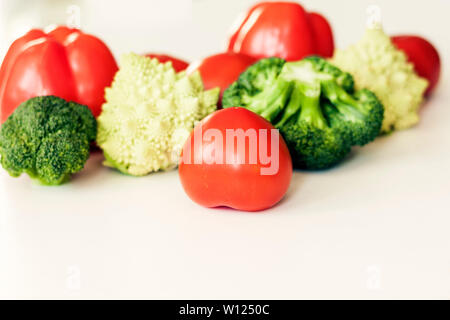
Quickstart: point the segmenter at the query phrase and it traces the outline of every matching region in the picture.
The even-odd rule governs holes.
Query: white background
[[[254,298],[258,299],[299,298],[450,298],[450,120],[448,64],[450,49],[449,24],[450,0],[413,1],[315,0],[301,2],[308,8],[324,13],[333,25],[337,46],[343,47],[358,40],[363,33],[368,4],[380,5],[385,30],[390,33],[415,33],[425,35],[439,48],[444,64],[443,76],[436,94],[423,106],[421,123],[413,129],[380,138],[363,149],[355,150],[353,156],[335,169],[313,173],[296,171],[286,198],[273,209],[256,214],[220,209],[205,209],[191,202],[182,189],[176,171],[155,174],[142,178],[127,177],[103,167],[100,153],[92,156],[83,172],[75,176],[72,182],[60,187],[43,187],[32,184],[27,176],[11,179],[3,169],[0,174],[0,298]],[[253,1],[185,0],[119,1],[0,1],[0,58],[13,38],[31,27],[68,21],[67,7],[72,4],[80,5],[81,25],[86,31],[99,35],[110,46],[117,57],[123,52],[167,52],[191,60],[220,51],[224,46],[228,30],[240,11],[248,7]]]

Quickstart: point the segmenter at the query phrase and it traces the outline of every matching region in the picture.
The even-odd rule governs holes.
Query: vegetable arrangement
[[[437,50],[424,38],[412,35],[388,37],[379,26],[368,29],[360,41],[346,49],[334,49],[333,33],[328,20],[320,14],[306,11],[300,4],[288,2],[261,2],[250,8],[229,39],[228,50],[189,64],[183,60],[163,54],[140,55],[133,53],[123,55],[119,69],[109,49],[100,39],[76,29],[58,27],[47,33],[33,29],[12,44],[0,68],[0,162],[12,177],[25,173],[43,185],[60,185],[84,167],[94,141],[101,148],[105,158],[104,164],[128,175],[138,176],[178,167],[182,186],[192,200],[205,207],[226,206],[243,211],[259,211],[274,206],[283,198],[289,186],[294,167],[310,170],[326,169],[336,165],[344,159],[354,146],[364,146],[381,134],[411,127],[419,121],[418,111],[424,99],[433,93],[440,77],[440,59]]]

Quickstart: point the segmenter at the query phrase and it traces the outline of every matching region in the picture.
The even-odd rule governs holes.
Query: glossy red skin
[[[110,85],[118,68],[115,59],[106,45],[100,40],[92,35],[86,34],[77,29],[72,29],[65,27],[58,27],[47,33],[34,28],[22,37],[13,42],[7,53],[0,69],[0,102],[1,122],[4,122],[19,104],[35,96],[54,95],[70,101],[74,101],[89,107],[95,116],[99,116],[104,99],[104,88]]]
[[[413,64],[418,75],[429,80],[429,85],[425,94],[430,95],[435,88],[440,78],[441,67],[441,63],[438,51],[429,41],[421,37],[412,35],[393,36],[392,39],[393,43],[401,50],[405,52],[409,60]]]
[[[260,175],[260,169],[263,165],[258,160],[257,164],[195,164],[193,159],[195,154],[202,150],[214,149],[212,143],[195,144],[193,140],[196,131],[199,131],[201,126],[204,134],[207,129],[214,128],[220,130],[225,138],[226,129],[234,129],[241,128],[245,130],[251,128],[258,129],[273,129],[272,125],[262,117],[246,109],[245,108],[228,108],[217,111],[203,120],[193,131],[183,150],[183,155],[189,151],[189,140],[191,149],[191,164],[186,164],[182,159],[179,166],[179,174],[182,185],[189,197],[195,202],[206,207],[213,207],[224,206],[244,211],[259,211],[272,207],[282,199],[288,189],[292,176],[292,161],[287,147],[283,139],[279,135],[279,171],[274,175]],[[271,138],[269,134],[267,144],[270,151]],[[248,158],[249,149],[247,144],[245,156]]]
[[[257,4],[250,9],[247,14],[229,40],[228,50],[246,54],[258,58],[262,58],[276,56],[291,61],[296,61],[310,55],[319,55],[323,57],[331,57],[334,49],[334,43],[332,30],[327,20],[319,14],[306,12],[300,4],[292,2],[263,2]]]
[[[198,69],[202,77],[205,89],[211,89],[217,87],[221,88],[220,99],[221,100],[224,90],[228,88],[233,82],[237,80],[240,74],[251,65],[255,63],[258,60],[247,55],[230,52],[226,52],[210,56],[200,61],[196,61],[189,66],[187,70],[188,74]]]
[[[168,55],[162,54],[158,54],[151,53],[144,55],[147,57],[154,58],[158,59],[161,63],[166,63],[164,62],[171,61],[172,65],[176,72],[180,72],[185,70],[187,69],[189,65],[187,62],[177,58]]]
[[[315,40],[315,50],[318,55],[325,57],[332,57],[334,52],[334,40],[332,30],[330,25],[325,17],[318,13],[312,12],[309,14],[309,18],[312,28],[313,36]]]

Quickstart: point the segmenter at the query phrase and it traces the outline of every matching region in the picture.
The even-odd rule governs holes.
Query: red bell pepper
[[[263,2],[257,4],[250,9],[229,40],[228,50],[235,52],[242,53],[259,58],[276,56],[291,61],[300,60],[306,56],[315,54],[324,57],[330,57],[333,55],[334,45],[332,30],[327,20],[321,14],[307,12],[300,4],[291,2]]]
[[[110,85],[118,68],[115,60],[109,49],[100,39],[76,29],[72,29],[65,27],[58,27],[47,33],[37,29],[33,29],[23,36],[14,41],[7,53],[0,69],[0,111],[2,124],[19,104],[35,96],[53,95],[88,106],[95,116],[99,116],[104,99],[104,88]]]

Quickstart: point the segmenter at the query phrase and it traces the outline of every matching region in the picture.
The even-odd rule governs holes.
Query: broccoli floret
[[[354,85],[352,76],[332,65],[320,57],[309,57],[300,61],[284,63],[278,75],[267,80],[264,87],[257,90],[235,90],[242,87],[242,77],[248,83],[252,83],[252,73],[245,73],[223,94],[229,97],[228,101],[237,100],[240,104],[234,104],[223,103],[224,107],[239,106],[245,107],[259,114],[274,124],[278,128],[285,139],[293,157],[294,162],[298,167],[310,169],[322,169],[330,167],[342,160],[350,151],[353,145],[364,145],[372,140],[379,134],[383,118],[383,107],[375,95],[367,90],[361,90],[354,93]]]
[[[278,76],[285,63],[285,60],[275,57],[262,59],[260,60],[246,69],[232,85],[223,93],[222,104],[224,108],[226,107],[241,106],[246,105],[252,101],[255,95],[259,94],[262,91],[268,86],[270,86]]]
[[[87,107],[73,102],[69,102],[54,96],[45,96],[32,98],[21,104],[5,122],[2,126],[0,132],[0,149],[1,163],[4,169],[8,171],[11,176],[17,177],[26,172],[32,178],[44,185],[58,185],[69,180],[72,175],[82,169],[89,156],[90,143],[95,139],[97,127],[95,118]]]
[[[345,91],[334,82],[324,82],[322,85],[323,94],[330,103],[324,103],[325,112],[332,127],[341,127],[350,137],[352,145],[357,145],[362,146],[374,140],[379,134],[383,120],[384,109],[375,95],[370,91],[366,89],[359,90],[352,96]]]
[[[105,90],[105,102],[102,107],[102,112],[98,119],[98,126],[97,143],[103,151],[106,159],[104,164],[129,175],[142,176],[154,171],[166,170],[177,166],[182,147],[196,123],[215,110],[219,95],[220,88],[204,91],[203,83],[200,74],[196,72],[188,76],[185,72],[176,73],[170,63],[161,63],[157,60],[131,53],[123,56],[121,62],[121,66],[115,77],[111,87]]]
[[[317,169],[323,169],[331,167],[343,159],[350,152],[351,145],[340,127],[332,127],[326,118],[321,107],[321,96],[320,83],[316,82],[309,84],[300,82],[296,82],[295,87],[285,111],[280,119],[274,124],[278,128],[285,139],[290,150],[295,165],[300,168]]]
[[[43,140],[36,156],[36,165],[35,172],[38,179],[46,185],[58,185],[69,180],[71,174],[75,173],[83,169],[85,163],[89,156],[89,143],[87,143],[86,134],[75,133],[67,131],[60,130],[50,134]]]

